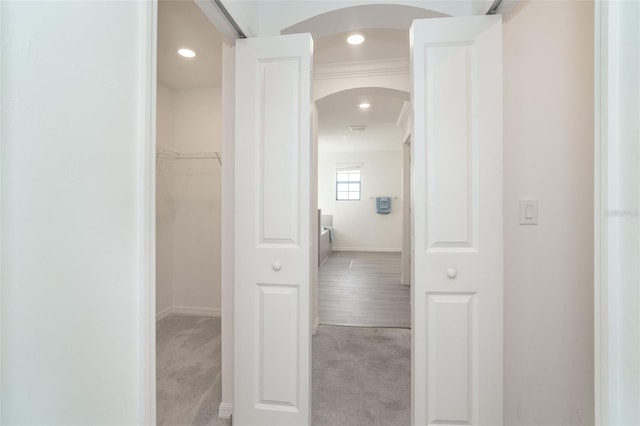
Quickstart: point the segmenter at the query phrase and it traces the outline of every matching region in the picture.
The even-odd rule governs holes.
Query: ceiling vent
[[[365,125],[350,125],[349,128],[351,132],[360,132],[365,131],[367,126]]]

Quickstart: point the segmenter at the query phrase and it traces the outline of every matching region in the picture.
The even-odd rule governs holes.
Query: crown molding
[[[406,101],[405,100],[402,107],[398,117],[396,121],[396,125],[401,128],[404,128],[410,115],[411,111],[411,106],[410,102]]]
[[[408,58],[389,59],[352,62],[332,63],[315,65],[314,70],[314,80],[325,80],[347,78],[382,76],[405,75],[409,75],[410,62]]]

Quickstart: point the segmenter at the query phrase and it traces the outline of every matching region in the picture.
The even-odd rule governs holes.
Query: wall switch
[[[538,200],[520,200],[519,202],[520,224],[523,225],[538,225]]]

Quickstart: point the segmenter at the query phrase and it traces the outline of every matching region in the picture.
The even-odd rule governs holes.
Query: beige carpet
[[[163,426],[202,425],[229,425],[228,421],[218,419],[218,410],[221,399],[221,344],[220,319],[216,318],[184,315],[171,315],[157,323],[156,339],[157,351],[156,357],[157,391],[157,424]]]
[[[313,338],[313,391],[312,418],[314,426],[347,426],[392,425],[397,426],[410,425],[411,347],[410,329],[320,326],[317,334]]]
[[[312,426],[354,426],[387,425],[401,426],[410,424],[410,329],[322,326],[313,338],[312,415]],[[218,419],[218,409],[221,399],[220,361],[221,357],[220,318],[179,315],[172,315],[157,323],[157,424],[162,426],[195,425],[230,425],[229,420]]]

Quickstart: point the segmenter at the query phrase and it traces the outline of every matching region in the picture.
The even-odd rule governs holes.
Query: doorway
[[[337,34],[314,40],[314,66],[318,77],[314,86],[324,86],[329,93],[316,100],[318,115],[318,204],[320,219],[320,244],[321,262],[318,275],[318,326],[312,342],[313,365],[312,386],[312,424],[369,424],[383,420],[392,424],[409,424],[411,415],[411,333],[410,286],[402,284],[403,232],[405,215],[403,146],[409,93],[392,87],[409,86],[409,30],[367,29]],[[372,88],[356,73],[349,75],[349,69],[357,65],[374,74],[391,64],[406,64],[394,75],[380,76]],[[351,45],[347,41],[354,33],[365,38],[361,44]],[[330,69],[343,71],[342,79],[331,75]]]
[[[414,114],[412,141],[412,191],[415,195],[412,208],[413,249],[412,326],[412,420],[418,423],[440,422],[501,423],[502,287],[501,116],[501,23],[498,17],[473,17],[415,20],[412,33],[412,86]],[[303,33],[289,36],[249,39],[237,44],[236,104],[244,119],[236,127],[236,164],[244,168],[236,177],[236,191],[244,195],[236,199],[236,309],[234,414],[239,423],[300,424],[310,422],[309,364],[310,348],[311,278],[318,250],[311,242],[319,230],[311,193],[313,148],[309,145],[311,106],[308,101],[311,90],[311,38]]]
[[[410,328],[409,287],[401,284],[401,264],[404,219],[402,138],[403,129],[397,124],[399,116],[409,99],[409,94],[391,89],[365,87],[342,91],[317,101],[319,127],[318,156],[318,203],[322,232],[320,238],[321,265],[319,275],[319,308],[320,324],[349,326]]]
[[[157,79],[156,217],[156,416],[158,425],[183,424],[216,424],[221,400],[221,170],[223,162],[221,142],[222,137],[221,92],[222,37],[194,1],[158,1]]]

